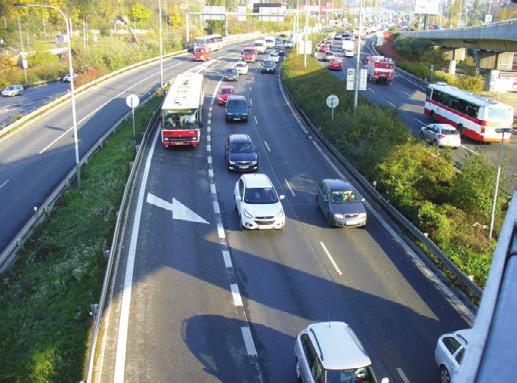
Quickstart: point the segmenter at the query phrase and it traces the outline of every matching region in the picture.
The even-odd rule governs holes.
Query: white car
[[[259,173],[242,175],[237,182],[235,186],[234,194],[236,209],[240,217],[240,223],[241,229],[282,229],[285,224],[285,214],[281,202],[286,196],[278,195],[272,183],[267,175]]]
[[[438,340],[435,352],[435,360],[440,372],[440,379],[441,383],[450,383],[454,381],[454,377],[458,372],[467,347],[472,337],[473,330],[469,329],[459,330],[455,332],[442,335]]]
[[[326,51],[328,52],[325,52],[322,58],[322,61],[328,62],[329,61],[338,59],[335,53],[331,51]]]
[[[266,61],[272,61],[276,63],[278,63],[280,58],[278,53],[279,52],[273,51],[272,52],[271,51],[267,57]]]
[[[263,40],[265,41],[266,48],[273,48],[275,45],[275,38],[273,37],[267,37]]]
[[[321,322],[309,325],[297,335],[294,348],[296,360],[296,374],[299,382],[307,383],[326,382],[355,382],[374,383],[378,381],[375,376],[370,359],[352,328],[343,322]],[[383,378],[380,383],[389,383],[389,378]]]
[[[261,39],[257,39],[259,40],[255,40],[254,45],[255,49],[256,49],[258,54],[263,54],[266,52],[266,48],[267,49],[265,40]]]
[[[62,81],[68,83],[72,82],[71,81],[71,77],[70,74],[66,74],[68,75],[63,76]],[[74,73],[73,77],[74,79],[78,77],[78,74],[76,73]]]
[[[240,75],[244,75],[248,74],[249,68],[247,63],[243,61],[239,61],[233,66],[237,71]]]
[[[293,48],[293,44],[294,45],[292,40],[291,39],[287,39],[286,41],[285,39],[284,46],[287,48]]]
[[[425,126],[421,128],[420,135],[422,139],[434,145],[446,147],[459,148],[461,145],[461,138],[459,133],[456,128],[451,125],[447,124],[437,124],[433,123]]]
[[[19,95],[23,95],[24,91],[24,87],[21,85],[18,84],[14,85],[10,85],[5,88],[1,91],[2,96],[9,97],[13,97]]]

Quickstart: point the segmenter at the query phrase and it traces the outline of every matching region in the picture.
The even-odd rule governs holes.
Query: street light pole
[[[307,66],[307,51],[306,53],[307,44],[306,44],[308,33],[308,14],[307,10],[308,4],[308,0],[306,0],[305,5],[305,21],[304,36],[302,41],[304,45],[304,68],[308,67]]]
[[[159,34],[160,54],[160,88],[163,88],[164,83],[163,68],[163,49],[162,28],[162,17],[161,4],[161,0],[158,0],[159,14]]]
[[[497,199],[500,180],[501,168],[501,164],[503,155],[504,143],[504,136],[507,129],[503,128],[499,131],[502,133],[502,141],[500,145],[499,150],[497,164],[497,169],[496,180],[492,205],[490,222],[489,231],[489,238],[492,238],[495,216],[496,205]]]
[[[23,42],[23,37],[21,28],[21,24],[20,15],[18,15],[18,24],[19,30],[20,44],[21,50],[23,53],[24,49]]]
[[[360,63],[361,41],[362,19],[362,8],[363,2],[360,0],[359,18],[358,35],[357,44],[356,61],[356,65],[354,83],[354,90],[353,111],[355,115],[357,109],[358,103],[359,82]]]
[[[79,150],[78,141],[77,119],[76,112],[75,95],[74,74],[72,62],[71,41],[71,26],[67,17],[62,10],[55,6],[50,5],[36,4],[31,4],[15,3],[14,6],[17,7],[33,7],[50,8],[55,10],[60,13],[63,18],[65,22],[67,35],[68,55],[68,61],[70,80],[70,89],[72,108],[73,132],[74,137],[75,155],[76,170],[77,182],[78,187],[80,188],[81,184]]]

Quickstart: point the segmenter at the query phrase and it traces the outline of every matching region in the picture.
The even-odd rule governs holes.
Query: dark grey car
[[[239,76],[239,74],[237,70],[233,68],[227,68],[224,72],[223,79],[227,81],[237,81]]]
[[[337,226],[341,227],[346,226],[358,227],[365,226],[367,221],[367,214],[363,202],[364,200],[355,188],[347,181],[336,179],[323,179],[318,185],[316,200],[318,206],[327,219],[328,224],[332,227]]]
[[[258,161],[258,157],[254,146],[249,136],[245,134],[231,134],[228,138],[225,144],[225,161],[228,170],[239,171],[257,171],[259,166]]]

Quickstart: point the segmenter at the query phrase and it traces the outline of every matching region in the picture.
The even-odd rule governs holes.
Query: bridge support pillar
[[[445,53],[445,57],[449,59],[450,59],[448,74],[455,74],[456,66],[457,62],[465,60],[466,50],[465,48],[455,48],[457,49],[452,49]]]
[[[487,69],[512,70],[513,60],[513,52],[483,52],[479,51],[480,63],[480,68]]]
[[[449,63],[448,73],[451,74],[455,74],[456,68],[456,61],[455,59],[451,59]]]

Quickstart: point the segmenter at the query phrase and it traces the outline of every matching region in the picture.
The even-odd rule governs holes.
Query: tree
[[[143,23],[147,24],[148,22],[151,18],[153,13],[151,9],[144,6],[144,5],[140,4],[136,4],[130,8],[128,13],[131,20],[135,21],[139,23]]]

